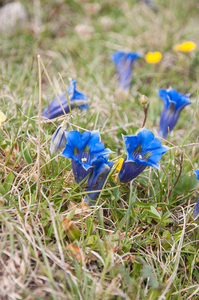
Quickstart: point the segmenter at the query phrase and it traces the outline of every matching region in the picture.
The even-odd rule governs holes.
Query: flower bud
[[[147,97],[144,95],[142,95],[139,99],[140,104],[142,105],[146,105],[149,101],[148,97]]]
[[[178,157],[181,155],[181,152],[177,147],[174,152],[174,154],[177,158]]]
[[[64,229],[69,238],[72,242],[75,240],[80,238],[80,231],[76,225],[75,225],[73,221],[72,221],[67,218],[65,218],[62,222],[62,226]]]
[[[57,128],[52,137],[51,141],[51,145],[50,150],[51,154],[55,153],[55,156],[59,150],[61,150],[65,147],[66,141],[66,136],[65,134],[67,127],[66,121],[63,121]]]

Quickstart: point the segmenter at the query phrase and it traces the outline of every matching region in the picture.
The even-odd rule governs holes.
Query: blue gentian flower
[[[88,99],[85,95],[81,93],[76,90],[76,80],[71,79],[70,82],[70,86],[67,91],[68,96],[69,98],[71,109],[76,108],[74,107],[79,107],[83,110],[87,110],[88,108]],[[64,113],[57,98],[56,98],[52,100],[52,101],[44,110],[42,113],[42,116],[48,118],[48,119],[52,119],[60,115],[64,114]],[[59,98],[66,113],[69,113],[69,109],[67,97],[66,92],[63,92],[59,97]]]
[[[66,137],[67,143],[64,150],[63,149],[62,155],[69,159],[72,159],[72,167],[75,180],[78,183],[82,182],[85,178],[92,170],[93,164],[97,159],[101,157],[105,157],[110,155],[111,151],[109,148],[105,149],[104,144],[98,140],[100,140],[100,136],[99,131],[91,131],[93,132],[88,131],[81,133],[77,131],[66,131]]]
[[[94,167],[91,173],[88,178],[87,184],[86,191],[92,191],[101,190],[105,182],[107,177],[110,172],[112,167],[113,167],[114,163],[113,161],[108,161],[108,156],[100,158],[93,163]],[[84,202],[90,203],[89,202],[89,200],[87,199],[96,200],[100,193],[101,192],[94,192],[92,193],[88,193],[88,196],[85,197]]]
[[[148,166],[150,166],[159,169],[158,163],[164,153],[170,149],[166,146],[163,146],[160,140],[154,137],[154,134],[150,131],[144,128],[135,136],[123,136],[124,141],[126,146],[127,156],[124,160],[121,169],[119,173],[119,177],[121,182],[126,183],[130,181],[136,177]]]
[[[125,91],[129,89],[131,85],[132,72],[133,62],[142,56],[139,53],[135,52],[127,52],[120,50],[115,53],[112,54],[111,58],[112,60],[115,64],[118,76],[119,83],[119,87],[121,88]]]
[[[189,98],[189,95],[185,95],[172,88],[170,88],[166,90],[165,89],[161,89],[158,91],[159,95],[163,102],[164,106],[164,108],[161,114],[159,128],[159,136],[164,138],[165,140],[167,137],[169,132],[172,131],[177,122],[180,115],[181,110],[187,105],[191,104],[191,102]]]
[[[58,151],[63,149],[65,147],[66,141],[66,132],[67,126],[66,121],[63,121],[57,128],[53,135],[52,136],[50,150],[51,154],[55,153],[54,154],[56,155]]]

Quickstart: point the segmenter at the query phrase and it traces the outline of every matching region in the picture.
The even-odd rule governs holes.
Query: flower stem
[[[143,105],[143,110],[145,115],[143,123],[142,128],[144,127],[147,119],[148,113],[149,104],[145,105]]]
[[[177,178],[168,196],[168,199],[171,195],[171,193],[172,193],[180,178],[182,171],[183,157],[183,152],[181,155],[180,166],[180,170]]]

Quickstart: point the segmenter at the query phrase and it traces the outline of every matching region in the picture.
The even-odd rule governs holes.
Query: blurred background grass
[[[0,270],[3,282],[1,290],[2,299],[159,299],[165,293],[166,299],[198,299],[198,238],[197,224],[191,217],[194,204],[197,198],[197,182],[192,172],[188,175],[186,170],[192,171],[191,160],[198,169],[198,144],[191,145],[198,142],[198,108],[199,54],[198,47],[194,52],[187,54],[173,52],[173,46],[185,40],[192,40],[199,46],[199,4],[197,0],[187,1],[179,0],[155,1],[156,9],[152,9],[143,1],[102,0],[98,2],[80,1],[20,1],[26,11],[26,19],[11,25],[8,17],[8,27],[0,30],[0,85],[1,93],[0,108],[8,118],[0,130],[1,226],[1,258]],[[38,128],[37,124],[38,106],[38,70],[37,57],[39,53],[58,94],[65,90],[58,73],[62,76],[66,86],[69,86],[69,77],[77,80],[77,89],[85,94],[90,100],[88,113],[83,113],[73,109],[72,123],[88,130],[99,129],[102,133],[102,141],[115,152],[111,158],[119,157],[124,149],[121,134],[134,134],[142,126],[144,114],[138,100],[140,94],[144,94],[150,99],[150,107],[146,124],[146,128],[157,134],[160,115],[163,105],[157,94],[157,89],[171,86],[182,93],[191,93],[192,104],[184,110],[174,131],[170,134],[168,145],[177,147],[184,141],[180,148],[184,152],[183,172],[173,192],[172,188],[179,174],[181,164],[180,159],[175,157],[172,151],[163,158],[161,172],[147,170],[137,179],[134,186],[125,186],[118,188],[117,184],[111,181],[102,196],[96,208],[84,213],[82,219],[79,210],[74,218],[82,233],[80,241],[75,243],[80,252],[73,251],[73,256],[69,255],[66,245],[70,244],[61,229],[61,221],[70,202],[74,204],[81,202],[82,189],[72,181],[70,162],[61,157],[51,160],[49,152],[50,138],[60,120],[42,124],[41,143],[41,188],[45,198],[41,192],[41,198],[36,197],[37,168],[36,168]],[[140,52],[144,58],[134,63],[132,87],[127,100],[118,99],[116,94],[117,78],[115,67],[110,59],[110,54],[120,49],[126,49]],[[42,70],[42,110],[55,96],[48,80]],[[148,51],[161,51],[163,60],[157,65],[150,65],[145,62],[144,57]],[[7,1],[1,1],[1,10]]]

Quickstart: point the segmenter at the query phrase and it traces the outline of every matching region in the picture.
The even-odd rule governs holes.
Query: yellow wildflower
[[[186,53],[193,51],[197,47],[195,43],[191,41],[186,41],[181,44],[179,44],[175,45],[173,49],[175,50],[173,51],[177,51],[188,52]]]
[[[123,158],[119,158],[121,159],[116,163],[115,163],[114,167],[115,167],[117,171],[120,171],[123,164],[124,160]]]
[[[0,127],[1,125],[6,119],[6,117],[2,111],[0,111]]]
[[[150,63],[151,64],[155,64],[159,62],[162,58],[162,54],[160,52],[156,51],[157,52],[148,52],[145,57],[146,62]]]

